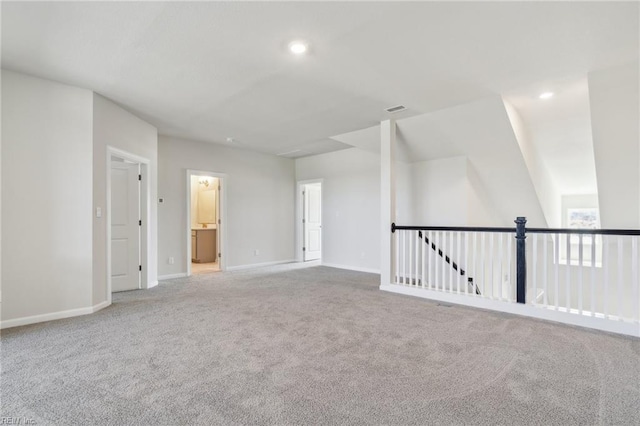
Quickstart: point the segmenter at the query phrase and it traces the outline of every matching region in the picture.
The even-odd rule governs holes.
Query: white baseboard
[[[158,281],[166,280],[171,279],[182,278],[187,277],[187,273],[185,272],[181,273],[171,274],[160,276],[158,277]]]
[[[20,326],[55,320],[90,314],[94,313],[110,305],[110,301],[105,301],[89,307],[61,311],[31,316],[5,320],[0,322],[0,328],[3,329]]]
[[[378,269],[367,268],[354,266],[337,264],[332,263],[328,263],[322,262],[322,266],[332,267],[333,268],[351,270],[356,271],[376,274],[380,274],[380,270]]]
[[[147,289],[148,289],[158,286],[159,282],[160,281],[157,280],[153,281],[149,283],[148,284],[146,288]]]
[[[636,323],[619,321],[552,310],[525,304],[487,299],[473,295],[462,295],[406,286],[395,284],[380,284],[380,290],[454,304],[469,306],[489,310],[508,313],[576,326],[594,329],[603,331],[640,337],[640,326]]]
[[[268,262],[252,264],[239,265],[235,266],[231,266],[226,268],[227,271],[233,271],[250,269],[262,267],[278,265],[280,264],[293,263],[297,261],[294,258],[289,260],[285,260]]]

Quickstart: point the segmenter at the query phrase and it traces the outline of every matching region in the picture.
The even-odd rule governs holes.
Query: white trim
[[[94,313],[112,304],[110,303],[112,302],[104,301],[90,307],[80,308],[67,310],[44,314],[37,315],[5,320],[0,323],[0,328],[3,329],[14,327],[27,325],[44,322],[67,318],[85,315]]]
[[[148,289],[158,286],[159,282],[158,280],[150,282],[147,285],[146,289]]]
[[[304,244],[302,223],[303,217],[303,209],[302,204],[305,200],[301,195],[303,186],[309,184],[320,183],[322,187],[321,198],[322,196],[321,205],[321,209],[324,209],[324,191],[323,178],[319,178],[317,179],[303,180],[297,181],[295,201],[295,251],[296,261],[301,262],[303,261],[303,244]],[[324,236],[324,233],[321,234],[321,240]],[[321,247],[323,247],[322,240],[321,242]],[[322,214],[321,218],[325,216]],[[321,257],[322,259],[322,252]]]
[[[170,274],[166,275],[160,276],[158,278],[159,281],[172,279],[188,277],[186,272],[183,273]]]
[[[290,263],[294,263],[297,261],[294,259],[290,259],[288,260],[274,261],[261,263],[249,264],[240,265],[227,267],[227,271],[233,271],[251,269],[262,267],[271,266],[282,264]]]
[[[225,173],[188,169],[186,171],[186,192],[185,196],[186,210],[186,261],[187,269],[186,276],[192,276],[191,263],[191,195],[191,175],[212,177],[218,179],[220,187],[218,202],[219,223],[216,227],[218,245],[217,249],[218,253],[222,253],[218,260],[220,271],[224,271],[228,269],[226,266],[226,259],[228,254],[227,245],[226,227],[227,209],[227,179],[228,175]]]
[[[347,265],[337,264],[322,262],[321,265],[323,266],[341,269],[356,271],[376,274],[380,274],[380,270],[378,269],[369,268],[354,266]]]
[[[601,318],[583,316],[570,313],[546,309],[526,304],[520,304],[513,302],[507,302],[455,294],[394,284],[380,284],[380,290],[449,303],[502,312],[566,324],[609,332],[640,337],[640,325],[636,323],[619,321],[614,321]]]
[[[142,176],[143,185],[140,186],[140,209],[143,222],[140,232],[140,262],[143,266],[140,283],[140,289],[147,289],[156,286],[158,281],[152,282],[148,282],[151,259],[149,255],[149,249],[151,245],[151,233],[149,227],[151,216],[151,203],[150,160],[145,158],[111,146],[107,144],[106,149],[106,207],[105,211],[106,227],[106,279],[107,287],[106,302],[110,304],[112,300],[111,263],[111,160],[113,156],[140,164],[140,173]]]

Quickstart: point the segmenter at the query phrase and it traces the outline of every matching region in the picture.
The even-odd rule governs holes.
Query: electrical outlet
[[[258,249],[255,249],[254,252],[254,256],[258,256],[260,253]]]
[[[171,266],[172,265],[175,263],[174,257],[170,257],[168,258],[168,262]]]

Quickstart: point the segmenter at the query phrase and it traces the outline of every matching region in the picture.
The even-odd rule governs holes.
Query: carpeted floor
[[[441,306],[433,302],[378,291],[378,276],[324,267],[285,266],[199,276],[163,282],[155,289],[116,294],[112,306],[92,315],[2,331],[2,415],[33,419],[39,424],[81,425],[284,424],[478,424],[640,425],[640,340],[469,308]]]

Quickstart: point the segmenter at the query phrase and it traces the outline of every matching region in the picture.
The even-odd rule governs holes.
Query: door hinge
[[[218,219],[218,224],[221,224],[221,219]]]
[[[140,173],[138,176],[138,180],[141,181],[142,180],[142,176]]]
[[[221,186],[219,184],[218,188],[219,192],[221,190]]]
[[[139,220],[139,226],[143,225],[142,224],[142,220]]]
[[[142,265],[139,265],[139,271],[142,271]]]
[[[306,251],[306,249],[307,248],[303,247],[303,251]]]
[[[306,223],[306,220],[304,219],[303,218],[302,223]]]
[[[221,252],[220,254],[219,252],[218,257],[221,258],[222,254],[221,256]]]

